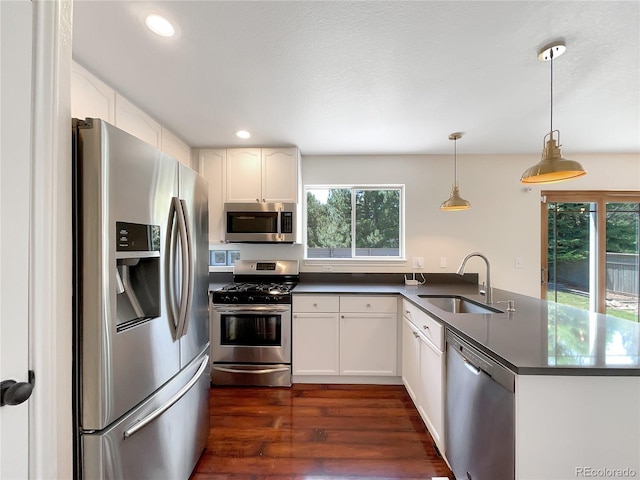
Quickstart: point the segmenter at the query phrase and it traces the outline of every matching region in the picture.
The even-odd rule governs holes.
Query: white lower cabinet
[[[340,339],[339,320],[339,297],[324,295],[311,295],[293,296],[292,349],[292,374],[297,375],[339,375],[339,343]]]
[[[340,375],[348,375],[391,376],[396,375],[397,351],[396,341],[397,335],[397,314],[351,313],[340,313]]]
[[[444,351],[444,330],[441,324],[406,300],[403,300],[403,334],[402,342],[403,348],[402,359],[403,382],[431,435],[441,452],[445,453],[444,432],[444,374],[445,370]]]
[[[418,410],[426,424],[434,440],[442,452],[444,452],[444,372],[445,366],[443,353],[429,340],[420,334],[419,340],[420,346],[419,381],[418,386]]]
[[[292,370],[294,375],[388,376],[397,376],[397,298],[393,296],[377,296],[293,295],[293,307]]]
[[[339,352],[340,330],[339,313],[294,313],[292,341],[293,348],[292,371],[294,375],[336,375],[340,373],[339,363],[340,359]]]
[[[418,393],[420,369],[420,344],[418,330],[407,318],[403,316],[402,339],[402,381],[415,405],[418,405]]]

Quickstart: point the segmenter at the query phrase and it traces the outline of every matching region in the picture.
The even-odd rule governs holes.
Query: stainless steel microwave
[[[231,243],[296,243],[296,204],[292,203],[225,203],[224,210],[226,225],[225,241]]]

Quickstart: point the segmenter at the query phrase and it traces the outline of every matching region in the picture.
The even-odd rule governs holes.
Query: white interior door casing
[[[0,264],[0,376],[22,382],[28,381],[28,369],[36,372],[35,388],[29,400],[22,405],[0,407],[0,478],[72,478],[71,376],[71,250],[70,97],[72,0],[29,1],[0,2]]]
[[[29,254],[31,131],[32,25],[33,4],[29,1],[0,2],[0,67],[1,71],[0,88],[0,264],[0,367],[0,380],[28,381],[29,359],[28,343],[29,339],[28,321],[29,317]],[[28,478],[29,405],[28,401],[20,405],[0,407],[0,478]]]

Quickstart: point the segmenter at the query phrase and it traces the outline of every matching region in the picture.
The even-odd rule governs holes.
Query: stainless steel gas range
[[[211,380],[216,385],[291,386],[291,292],[299,280],[299,261],[254,261],[240,260],[235,262],[233,282],[213,292],[213,303],[211,356],[213,361]]]

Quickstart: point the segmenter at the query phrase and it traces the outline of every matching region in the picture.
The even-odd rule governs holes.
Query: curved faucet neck
[[[483,259],[486,265],[486,304],[492,304],[492,293],[490,275],[490,263],[487,257],[483,254],[479,252],[472,252],[465,256],[460,265],[457,271],[458,275],[464,275],[464,269],[468,260],[473,257],[479,257]]]
[[[475,256],[479,257],[483,259],[487,267],[487,269],[490,269],[490,264],[488,258],[483,254],[479,252],[472,252],[465,256],[461,263],[459,268],[458,269],[457,274],[461,275],[464,273],[464,269],[468,260],[473,257]]]

